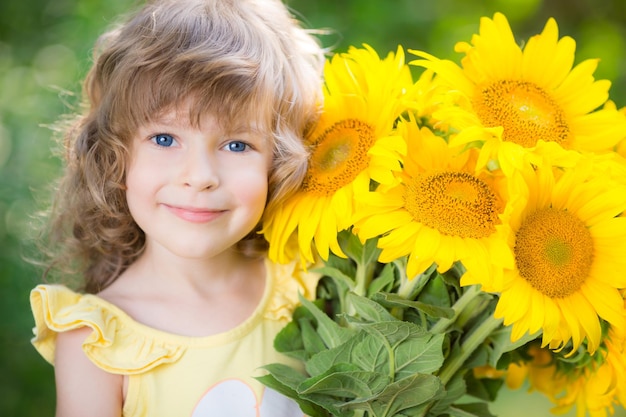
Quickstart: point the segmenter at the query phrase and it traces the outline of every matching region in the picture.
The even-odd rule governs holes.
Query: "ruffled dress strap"
[[[139,331],[133,325],[133,320],[117,307],[94,295],[77,293],[61,285],[39,285],[31,291],[30,300],[35,322],[33,345],[46,360],[53,364],[54,359],[57,334],[87,326],[92,330],[83,343],[83,350],[89,359],[100,368],[111,373],[130,375],[144,372],[162,364],[177,361],[185,351],[185,347],[159,340],[152,335]]]
[[[266,259],[266,271],[271,276],[273,284],[272,293],[265,311],[265,317],[271,320],[287,321],[291,320],[293,311],[300,303],[299,298],[299,293],[305,298],[311,300],[315,297],[317,285],[321,275],[309,269],[305,269],[300,262],[293,262],[286,264],[274,263]]]

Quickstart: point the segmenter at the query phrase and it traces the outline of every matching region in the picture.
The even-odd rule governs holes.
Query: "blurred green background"
[[[134,2],[119,0],[1,0],[0,5],[0,315],[5,318],[0,324],[0,416],[51,416],[54,412],[53,370],[30,346],[32,320],[28,303],[29,290],[39,281],[40,272],[22,259],[34,250],[29,240],[36,232],[31,226],[31,214],[39,208],[47,184],[58,174],[59,163],[52,155],[51,131],[48,126],[76,103],[81,79],[88,67],[91,47],[98,34],[119,14],[127,11]],[[310,27],[331,29],[332,33],[323,37],[323,44],[344,52],[349,45],[371,44],[382,56],[402,44],[405,48],[422,49],[444,58],[458,59],[452,48],[456,41],[467,40],[478,30],[479,18],[500,11],[506,14],[519,41],[541,31],[548,17],[556,17],[561,36],[568,35],[577,40],[577,62],[587,58],[601,58],[596,77],[613,80],[612,98],[620,108],[626,104],[626,0],[288,0],[289,4]],[[548,401],[537,395],[529,396],[521,390],[514,392],[504,392],[492,411],[503,417],[534,416],[550,416]],[[617,415],[625,416],[624,410],[617,410]]]

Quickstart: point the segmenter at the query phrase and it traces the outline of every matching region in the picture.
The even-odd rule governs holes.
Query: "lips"
[[[194,223],[204,223],[209,222],[217,218],[223,214],[226,210],[217,210],[207,209],[188,207],[180,207],[167,205],[163,204],[167,209],[175,215],[183,220]]]

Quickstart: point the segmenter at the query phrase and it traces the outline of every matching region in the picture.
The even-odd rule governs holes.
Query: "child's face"
[[[178,256],[188,258],[211,258],[231,247],[249,233],[258,224],[265,206],[268,188],[268,176],[272,155],[269,139],[263,133],[250,129],[229,133],[220,126],[214,117],[207,115],[202,118],[199,127],[190,126],[187,109],[178,112],[172,111],[139,128],[133,139],[126,181],[127,190],[126,195],[131,214],[138,225],[145,232],[148,252],[154,248],[164,249]]]

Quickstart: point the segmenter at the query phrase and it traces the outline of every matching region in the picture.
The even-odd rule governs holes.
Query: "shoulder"
[[[80,358],[88,360],[95,366],[106,372],[113,374],[128,374],[144,372],[162,363],[175,361],[182,355],[184,348],[160,339],[157,333],[138,324],[116,306],[95,295],[77,293],[65,287],[53,285],[40,285],[31,292],[31,307],[35,321],[33,345],[44,358],[57,366],[58,357],[63,358],[64,352],[80,353]]]
[[[83,346],[86,340],[92,332],[92,329],[85,327],[81,327],[76,329],[66,331],[57,334],[54,356],[54,364],[58,374],[64,370],[71,370],[70,374],[74,374],[80,371],[89,371],[90,374],[99,375],[106,372],[96,366],[89,360],[84,351]]]
[[[107,372],[97,366],[88,358],[83,350],[83,343],[92,331],[88,327],[84,327],[60,333],[57,338],[54,360],[55,366],[55,376],[57,388],[57,415],[66,416],[79,416],[97,409],[98,416],[120,416],[123,402],[123,389],[124,383],[123,376]]]
[[[106,308],[99,306],[94,296],[78,293],[64,286],[58,285],[39,285],[30,292],[30,303],[35,322],[34,337],[31,341],[35,347],[44,358],[51,363],[55,363],[56,347],[71,347],[75,345],[83,350],[88,346],[98,343],[98,339],[114,331],[111,321],[112,315]]]

